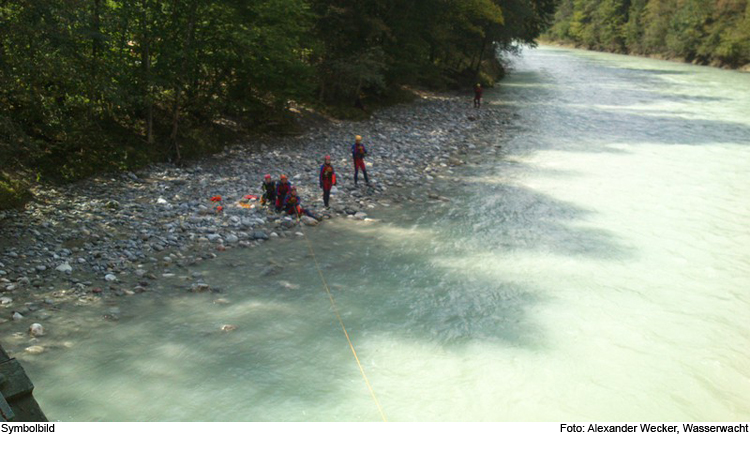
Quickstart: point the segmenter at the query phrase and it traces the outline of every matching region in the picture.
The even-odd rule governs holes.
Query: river
[[[509,109],[516,116],[502,135],[489,137],[484,159],[454,171],[461,180],[448,186],[453,202],[426,201],[416,207],[392,206],[366,222],[341,219],[307,231],[360,360],[384,412],[393,421],[750,421],[750,133],[750,74],[633,57],[545,47],[524,51],[509,77],[487,95],[485,107]],[[223,292],[196,294],[163,283],[120,309],[121,321],[85,332],[93,317],[79,317],[79,333],[66,350],[23,361],[36,385],[35,395],[50,419],[70,421],[380,421],[381,417],[356,364],[302,236],[250,250],[234,250],[195,269]],[[271,259],[283,267],[277,274],[263,274]],[[218,331],[225,323],[238,327],[232,332]]]

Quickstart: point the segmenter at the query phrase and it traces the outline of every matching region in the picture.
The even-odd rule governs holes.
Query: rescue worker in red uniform
[[[335,171],[331,164],[331,156],[325,155],[324,162],[320,167],[319,180],[319,184],[323,191],[323,198],[325,207],[328,208],[329,206],[330,193],[333,185],[337,185]]]
[[[301,207],[300,199],[297,193],[296,187],[292,186],[284,202],[285,206],[285,210],[287,214],[296,216],[298,218],[303,214],[313,218],[314,219],[321,220],[310,211]]]
[[[279,212],[283,209],[285,209],[285,200],[289,193],[292,186],[291,186],[286,175],[282,174],[279,181],[276,184],[276,211]]]
[[[264,180],[261,187],[262,194],[261,199],[261,205],[269,204],[269,208],[272,203],[275,207],[276,199],[276,183],[272,179],[270,174],[266,174],[264,177]]]
[[[480,83],[477,83],[474,88],[474,107],[476,108],[480,108],[481,104],[481,98],[483,93],[483,89]]]
[[[356,187],[358,180],[358,173],[360,169],[363,173],[366,184],[369,185],[369,182],[366,170],[364,159],[367,154],[366,147],[361,143],[363,138],[359,135],[355,137],[355,144],[352,145],[352,155],[354,163],[355,172],[354,177],[354,183]]]

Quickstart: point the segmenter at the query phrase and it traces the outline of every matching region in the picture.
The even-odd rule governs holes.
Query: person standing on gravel
[[[354,164],[355,171],[354,178],[354,183],[356,187],[358,180],[358,173],[360,169],[364,176],[366,184],[369,186],[369,182],[366,170],[364,159],[367,154],[366,148],[362,143],[362,137],[358,135],[355,138],[355,144],[352,145],[352,153]]]
[[[474,107],[476,108],[480,108],[481,106],[481,100],[483,92],[483,89],[480,83],[477,83],[474,88]]]
[[[329,206],[330,195],[332,187],[337,184],[335,172],[331,164],[331,156],[326,155],[324,159],[324,164],[321,164],[319,176],[319,184],[323,191],[323,198],[325,207],[328,208]]]
[[[275,207],[276,201],[276,183],[272,179],[270,174],[266,174],[264,177],[264,180],[261,187],[262,192],[261,201],[261,205],[269,204],[269,208],[272,203]]]
[[[290,184],[286,175],[282,174],[279,181],[276,184],[276,204],[276,211],[279,212],[283,209],[285,209],[285,200],[289,193],[291,188],[291,184]]]

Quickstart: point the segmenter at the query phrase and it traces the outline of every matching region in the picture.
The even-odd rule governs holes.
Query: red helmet
[[[285,174],[281,174],[283,175],[280,175],[280,179],[283,180],[287,180],[287,176]]]
[[[331,156],[329,155],[327,155],[323,158],[326,160],[330,160],[331,158]]]
[[[264,179],[271,179],[271,175],[270,174],[266,174],[264,177]]]

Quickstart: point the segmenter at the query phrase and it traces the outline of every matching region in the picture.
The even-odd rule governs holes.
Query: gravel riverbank
[[[304,205],[328,220],[367,220],[377,217],[378,209],[412,201],[450,201],[446,180],[456,181],[452,168],[480,159],[488,135],[498,135],[509,120],[503,107],[492,104],[475,111],[468,96],[423,94],[417,102],[381,110],[365,122],[328,122],[315,125],[300,136],[269,138],[231,148],[188,167],[157,165],[140,171],[100,177],[58,189],[47,188],[36,191],[36,198],[25,210],[0,212],[0,340],[9,352],[43,353],[46,347],[55,347],[55,329],[44,326],[47,320],[68,310],[91,304],[115,304],[114,298],[143,294],[164,279],[183,276],[194,293],[214,289],[193,268],[203,260],[220,257],[221,253],[240,247],[253,247],[300,233],[293,218],[268,212],[254,201],[240,203],[247,194],[259,195],[263,174],[287,174],[300,193]],[[367,168],[372,186],[354,186],[350,148],[356,134],[362,135],[368,151]],[[322,208],[322,192],[318,186],[318,169],[325,154],[331,155],[338,180],[329,211]],[[116,323],[120,309],[113,307],[99,319]],[[217,212],[213,196],[221,196],[222,213]],[[304,226],[316,226],[317,222],[308,220]]]

